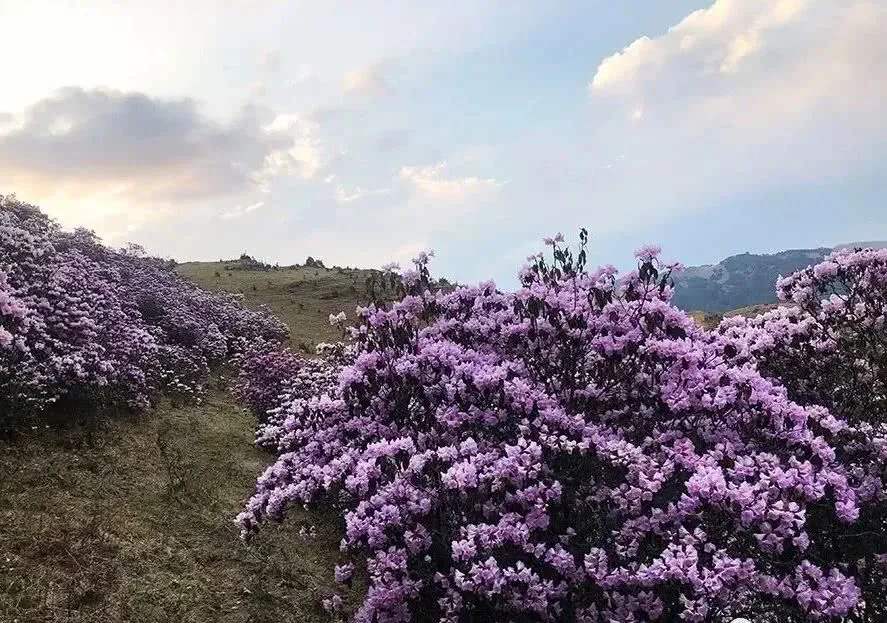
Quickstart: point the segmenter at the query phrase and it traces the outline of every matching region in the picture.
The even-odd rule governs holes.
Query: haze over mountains
[[[775,282],[779,275],[785,275],[817,262],[834,249],[826,247],[811,249],[794,249],[771,254],[757,254],[745,253],[728,257],[717,264],[687,267],[675,277],[675,304],[684,310],[719,313],[747,306],[777,302],[775,291]],[[871,248],[887,248],[887,241],[866,241],[840,244],[835,249],[848,247]]]

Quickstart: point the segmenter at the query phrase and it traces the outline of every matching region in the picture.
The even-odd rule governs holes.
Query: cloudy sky
[[[882,119],[887,93],[887,0],[690,0],[515,2],[389,0],[374,2],[154,0],[150,2],[0,0],[0,190],[40,205],[67,226],[86,225],[116,245],[130,240],[177,259],[216,259],[247,252],[272,262],[293,263],[313,254],[330,264],[376,266],[434,247],[437,271],[466,282],[493,276],[506,284],[545,234],[591,229],[594,260],[625,266],[635,246],[659,241],[668,257],[690,264],[715,261],[728,254],[887,238],[887,126]]]

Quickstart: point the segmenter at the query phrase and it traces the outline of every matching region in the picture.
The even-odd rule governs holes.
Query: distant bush
[[[369,300],[380,304],[402,298],[408,293],[409,289],[399,272],[399,266],[395,263],[390,263],[377,270],[370,271],[364,281],[365,287],[365,295]],[[429,281],[428,287],[429,291],[452,291],[456,286],[447,280],[443,278]],[[423,255],[423,262],[434,257],[433,251]]]
[[[53,410],[91,412],[121,408],[144,409],[163,391],[186,397],[199,396],[211,365],[222,363],[257,339],[281,341],[287,338],[286,327],[266,312],[246,310],[230,296],[209,294],[175,274],[175,262],[148,257],[136,246],[118,252],[102,245],[93,233],[83,230],[65,232],[37,208],[10,197],[0,196],[0,426],[8,426],[25,417]]]
[[[249,255],[244,253],[237,260],[233,260],[225,263],[224,269],[227,271],[253,271],[266,272],[278,270],[279,266],[269,264],[258,260]]]
[[[250,346],[240,358],[239,373],[234,385],[233,394],[256,415],[260,422],[267,418],[270,411],[278,406],[280,395],[298,374],[305,362],[303,358],[273,342],[259,342]]]
[[[235,383],[234,393],[253,412],[259,423],[256,433],[257,446],[271,450],[278,450],[285,432],[284,423],[289,416],[302,410],[306,405],[305,401],[311,397],[330,397],[334,395],[339,373],[346,364],[352,361],[354,350],[341,343],[320,343],[315,350],[316,358],[304,358],[286,349],[266,344],[250,350],[244,355],[238,378]]]
[[[825,391],[815,365],[794,370],[748,355],[755,335],[708,333],[671,304],[670,267],[660,264],[656,247],[638,251],[638,269],[620,278],[612,267],[586,271],[585,232],[575,256],[556,238],[548,240],[554,259],[532,256],[515,293],[501,292],[492,283],[446,291],[434,288],[424,255],[398,279],[405,294],[392,304],[377,303],[361,310],[348,361],[318,364],[338,382],[293,390],[272,412],[284,419],[267,435],[281,456],[262,476],[239,521],[246,536],[268,519],[282,520],[291,504],[323,504],[339,510],[345,527],[344,562],[336,568],[336,579],[348,585],[356,567],[363,567],[369,584],[355,621],[726,621],[741,615],[756,621],[840,620],[877,621],[884,618],[884,441],[845,403],[822,406],[806,399]],[[864,350],[848,337],[847,346],[862,362],[844,362],[869,382],[883,371],[884,342],[871,342]],[[883,325],[880,271],[857,278],[868,311],[853,305],[876,328]],[[810,302],[817,287],[802,275],[779,286]],[[794,344],[791,331],[772,337]],[[333,610],[342,603],[336,595],[326,603]],[[867,400],[880,409],[883,393]]]

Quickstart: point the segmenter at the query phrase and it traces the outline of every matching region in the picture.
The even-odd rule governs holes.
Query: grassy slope
[[[251,447],[252,417],[232,405],[225,392],[213,390],[202,405],[175,408],[167,403],[154,414],[60,431],[39,431],[0,450],[0,621],[117,622],[288,622],[329,620],[319,607],[320,594],[333,586],[330,577],[339,537],[333,522],[298,511],[286,525],[272,527],[249,545],[242,544],[232,520],[269,457]],[[320,530],[317,542],[299,538],[298,528],[313,524]]]
[[[371,271],[354,269],[340,269],[288,268],[275,271],[241,270],[226,270],[226,266],[236,266],[238,262],[191,262],[179,265],[178,272],[209,290],[244,294],[246,305],[266,305],[291,328],[293,347],[312,354],[318,342],[340,340],[342,332],[329,326],[329,315],[344,311],[350,320],[354,318],[354,309],[361,301],[366,290],[366,279]]]
[[[276,623],[330,620],[319,607],[319,598],[333,588],[331,569],[339,547],[335,521],[296,510],[286,525],[270,527],[247,546],[240,541],[233,519],[252,490],[256,476],[272,457],[252,447],[253,418],[235,405],[224,390],[215,388],[202,405],[175,407],[167,403],[146,416],[92,424],[85,428],[34,431],[9,444],[0,440],[0,621],[85,623],[126,622],[186,622]],[[205,287],[243,293],[246,305],[268,304],[292,329],[294,346],[313,351],[316,342],[336,340],[341,335],[327,324],[329,314],[344,310],[351,318],[368,272],[300,268],[277,271],[226,271],[220,263],[191,263],[179,266],[182,273]],[[300,539],[298,528],[314,524],[320,529],[318,541]]]

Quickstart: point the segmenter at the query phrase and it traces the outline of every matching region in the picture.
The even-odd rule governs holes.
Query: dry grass
[[[740,308],[730,311],[724,313],[724,317],[737,316],[742,316],[750,318],[763,314],[774,309],[778,308],[781,304],[758,304]],[[792,305],[783,303],[782,305]]]
[[[736,316],[754,317],[776,308],[780,305],[776,304],[758,304],[740,308],[722,313],[695,311],[689,312],[689,315],[695,320],[697,324],[707,329],[713,329],[718,326],[723,319],[727,317]]]
[[[372,271],[355,269],[291,268],[270,271],[250,270],[226,270],[226,266],[237,266],[239,262],[194,262],[179,264],[178,272],[208,290],[243,294],[245,303],[250,306],[266,305],[290,327],[292,347],[311,354],[318,342],[341,340],[341,331],[329,326],[329,315],[344,311],[353,320],[355,306],[366,303],[366,280]]]
[[[713,329],[719,324],[723,317],[721,314],[709,312],[697,311],[687,312],[693,320],[700,326],[706,329]]]
[[[333,588],[331,574],[339,538],[336,521],[296,510],[287,525],[271,527],[250,544],[241,543],[233,518],[252,488],[256,476],[271,457],[252,448],[253,418],[232,404],[225,391],[213,390],[202,405],[176,408],[166,405],[147,417],[120,419],[72,429],[34,431],[0,448],[0,621],[77,623],[144,622],[293,622],[330,620],[320,607],[320,599]],[[298,537],[299,527],[316,524],[320,535],[314,541]]]
[[[319,602],[336,588],[331,576],[341,534],[340,519],[296,510],[283,526],[269,526],[248,545],[241,542],[233,519],[253,489],[256,476],[274,458],[253,448],[254,420],[219,386],[210,391],[202,405],[178,406],[164,404],[153,413],[55,429],[31,430],[12,441],[0,442],[0,623],[55,623],[178,622],[274,623],[330,621]],[[237,261],[180,264],[178,271],[204,288],[243,294],[248,306],[268,305],[291,329],[292,347],[313,354],[316,343],[341,339],[341,331],[330,326],[327,317],[342,310],[353,320],[355,307],[366,301],[366,280],[371,270],[296,268],[276,270],[225,270]],[[317,525],[318,539],[302,539],[299,529]]]

